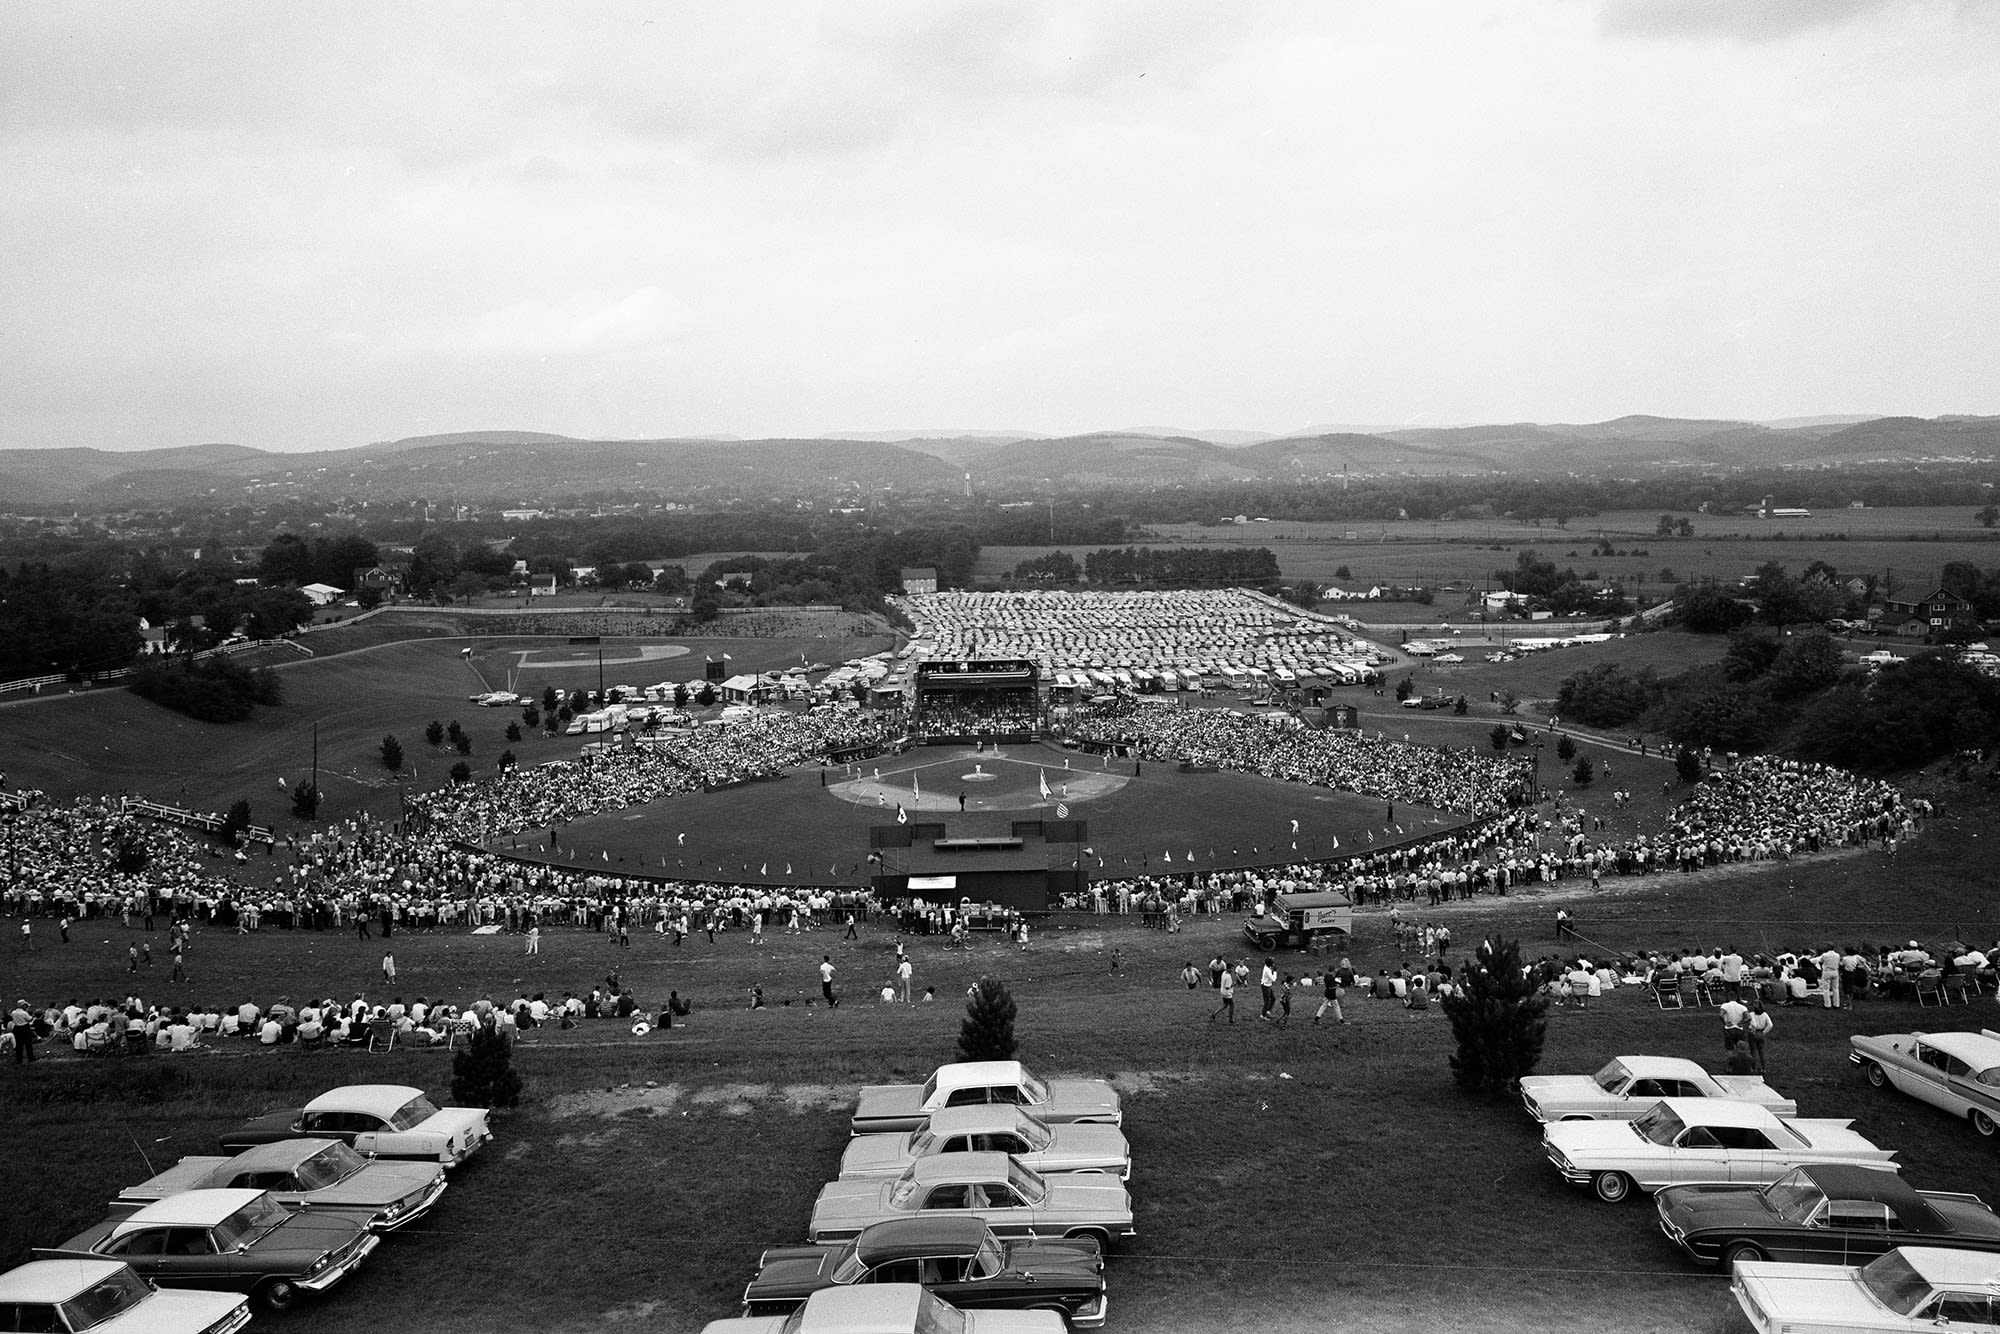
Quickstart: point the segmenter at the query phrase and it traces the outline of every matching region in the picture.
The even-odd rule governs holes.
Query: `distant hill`
[[[1084,484],[1128,483],[1153,484],[1247,479],[1261,475],[1256,468],[1242,465],[1235,452],[1198,439],[1110,433],[1015,442],[977,458],[975,478],[1021,482],[1067,480]]]

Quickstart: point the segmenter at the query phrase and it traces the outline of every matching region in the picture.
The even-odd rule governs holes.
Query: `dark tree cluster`
[[[282,684],[276,673],[269,668],[247,669],[222,657],[195,663],[147,663],[134,675],[130,688],[141,697],[201,721],[223,723],[242,721],[251,716],[257,704],[276,705],[282,701]]]

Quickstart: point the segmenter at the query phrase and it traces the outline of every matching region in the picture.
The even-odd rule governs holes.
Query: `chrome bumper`
[[[371,1233],[362,1237],[351,1252],[338,1263],[331,1266],[317,1274],[297,1280],[297,1286],[316,1293],[329,1289],[354,1270],[380,1243],[380,1236]]]

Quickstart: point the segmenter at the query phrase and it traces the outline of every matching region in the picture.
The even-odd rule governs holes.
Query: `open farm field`
[[[111,687],[0,703],[0,729],[6,737],[4,768],[11,785],[44,789],[59,800],[78,794],[130,792],[203,809],[224,810],[239,797],[250,801],[256,822],[291,828],[289,802],[276,780],[298,783],[311,773],[314,724],[318,726],[323,819],[344,819],[362,810],[393,819],[399,805],[398,780],[378,762],[382,736],[394,733],[406,748],[405,782],[422,789],[442,785],[457,755],[428,747],[422,736],[429,721],[460,721],[475,741],[466,763],[487,773],[510,748],[524,765],[577,754],[583,739],[528,731],[518,743],[505,740],[504,727],[522,717],[519,708],[479,708],[468,695],[506,688],[507,673],[516,671],[516,691],[537,696],[549,684],[564,692],[599,686],[598,647],[570,646],[560,639],[462,636],[392,644],[279,664],[287,701],[234,725],[202,723],[151,704],[127,690]],[[702,639],[683,641],[610,640],[604,644],[603,683],[642,685],[701,677],[704,656],[728,654],[732,671],[763,671],[811,661],[833,662],[886,647],[887,640]]]
[[[628,952],[581,928],[546,929],[540,956],[524,957],[519,937],[397,933],[398,992],[461,1000],[588,989],[613,968],[650,1005],[674,988],[696,1001],[688,1024],[638,1038],[610,1020],[527,1035],[515,1052],[527,1099],[424,1223],[392,1238],[352,1280],[272,1326],[317,1334],[399,1327],[441,1332],[691,1330],[730,1312],[761,1248],[801,1239],[817,1185],[832,1176],[861,1083],[920,1079],[951,1054],[964,986],[990,972],[1015,988],[1022,1058],[1039,1072],[1111,1078],[1124,1093],[1139,1236],[1111,1254],[1111,1331],[1487,1330],[1735,1333],[1745,1328],[1720,1276],[1687,1265],[1660,1235],[1649,1202],[1604,1206],[1556,1177],[1518,1104],[1461,1098],[1448,1079],[1449,1028],[1443,1017],[1350,997],[1346,1027],[1313,1027],[1316,993],[1302,991],[1289,1028],[1257,1022],[1252,1001],[1232,1027],[1209,1019],[1212,997],[1175,979],[1184,961],[1242,952],[1235,918],[1198,919],[1180,936],[1139,929],[1135,918],[1082,918],[1044,924],[1026,954],[983,938],[965,952],[910,938],[917,987],[936,986],[939,1002],[909,1009],[869,1000],[893,960],[891,928],[871,921],[853,943],[831,931],[749,940],[636,938]],[[0,1264],[95,1220],[114,1191],[181,1154],[205,1151],[237,1119],[347,1082],[409,1082],[441,1096],[450,1080],[442,1054],[264,1051],[231,1043],[216,1052],[88,1062],[62,1056],[0,1078],[0,1111],[23,1150],[0,1159]],[[1853,939],[1992,940],[2000,910],[1978,873],[1995,810],[1985,798],[1946,794],[1945,812],[1891,861],[1876,850],[1565,891],[1589,950],[1727,944],[1761,950]],[[1897,1093],[1873,1091],[1845,1059],[1849,1034],[1982,1027],[1992,1006],[1922,1011],[1905,1002],[1862,1000],[1851,1011],[1777,1010],[1770,1079],[1809,1115],[1854,1118],[1856,1130],[1896,1150],[1909,1181],[2000,1199],[2000,1163],[1970,1127]],[[92,921],[61,948],[45,924],[31,956],[5,931],[6,984],[31,997],[141,993],[172,1002],[378,993],[381,942],[332,933],[200,934],[186,987],[125,972],[126,928]],[[1679,1054],[1719,1069],[1715,1011],[1664,1012],[1623,988],[1589,1008],[1552,1011],[1544,1072],[1586,1071],[1621,1053]],[[1452,924],[1457,952],[1488,935],[1522,935],[1531,954],[1551,949],[1552,894],[1522,894],[1413,912]],[[1361,915],[1351,955],[1364,970],[1399,962],[1379,911]],[[820,953],[834,956],[843,1006],[807,1006]],[[771,1009],[742,1008],[748,986],[764,985]]]

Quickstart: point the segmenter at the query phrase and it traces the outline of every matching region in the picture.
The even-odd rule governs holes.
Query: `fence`
[[[67,674],[57,674],[0,682],[0,694],[26,690],[38,693],[43,686],[71,684],[102,684],[126,679],[136,674],[140,666],[135,665],[100,672],[80,673],[73,679]],[[218,646],[192,654],[193,658],[200,660],[270,647],[290,648],[308,657],[315,656],[314,651],[290,639],[262,639]]]
[[[222,817],[170,807],[154,802],[128,797],[121,800],[121,809],[125,812],[218,836],[222,834],[226,823]],[[243,830],[243,838],[249,842],[260,842],[268,846],[275,845],[275,837],[271,829],[252,825]]]

